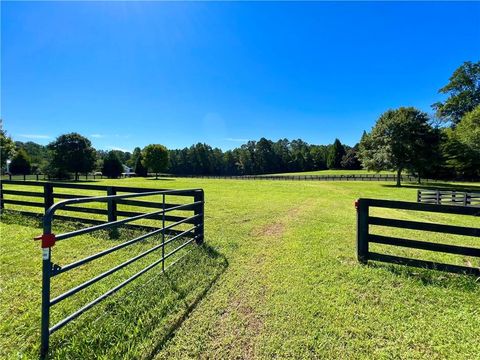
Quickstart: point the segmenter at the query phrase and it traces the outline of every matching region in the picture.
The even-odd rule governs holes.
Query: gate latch
[[[42,235],[35,237],[34,240],[41,240],[41,247],[44,248],[49,248],[53,246],[54,246],[55,242],[56,239],[55,234],[42,234]]]

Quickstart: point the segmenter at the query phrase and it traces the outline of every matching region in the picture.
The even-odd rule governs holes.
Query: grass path
[[[417,358],[473,358],[480,350],[478,343],[470,340],[480,335],[476,322],[479,290],[472,279],[416,270],[400,269],[398,273],[391,271],[391,267],[360,267],[353,257],[355,246],[355,218],[352,199],[364,192],[364,187],[354,185],[346,187],[329,184],[322,187],[318,197],[299,196],[278,214],[280,220],[260,225],[252,230],[257,241],[246,245],[252,255],[239,265],[240,269],[229,269],[229,278],[224,281],[231,284],[233,271],[238,276],[233,287],[219,283],[211,297],[199,306],[172,340],[156,358],[181,357],[189,354],[194,357],[201,353],[205,358],[223,356],[227,358],[339,358],[366,358],[398,357]],[[455,330],[459,327],[468,330],[469,336]],[[402,197],[412,191],[405,189],[399,191]],[[270,202],[272,208],[278,209],[278,204]],[[331,201],[334,195],[339,197],[339,201]],[[381,195],[385,197],[389,195],[385,190]],[[378,195],[379,189],[371,188]]]
[[[206,242],[219,257],[204,254],[197,258],[190,258],[167,279],[156,282],[122,301],[120,309],[112,309],[115,299],[69,327],[53,343],[62,349],[54,353],[55,358],[77,358],[81,357],[162,359],[171,358],[242,358],[246,359],[295,358],[391,358],[474,359],[480,352],[478,320],[480,316],[480,287],[474,278],[403,267],[377,265],[361,266],[355,261],[355,213],[353,202],[357,197],[415,200],[415,188],[395,188],[383,183],[338,182],[334,183],[214,180],[180,179],[167,182],[169,188],[204,187],[206,195]],[[12,273],[11,266],[16,264],[20,278],[6,279],[7,287],[2,286],[0,307],[9,302],[7,317],[2,319],[2,331],[8,335],[0,340],[5,357],[15,357],[16,342],[24,340],[28,345],[23,353],[29,358],[35,349],[37,310],[38,270],[38,249],[29,243],[11,242],[1,258],[2,273]],[[396,217],[478,226],[478,219],[394,211]],[[18,233],[23,240],[38,230],[23,225],[1,223],[2,233]],[[155,181],[128,179],[103,182],[152,187]],[[472,259],[435,254],[427,259],[464,263]],[[400,255],[429,256],[415,250],[401,250]],[[428,237],[433,241],[451,242],[458,239],[439,236]],[[107,314],[93,325],[87,322],[107,309]],[[478,239],[460,237],[462,244],[478,244]],[[389,216],[390,212],[382,210],[379,214]],[[87,336],[79,335],[79,331],[86,331]],[[167,181],[158,181],[164,188]],[[23,295],[14,299],[14,292]]]

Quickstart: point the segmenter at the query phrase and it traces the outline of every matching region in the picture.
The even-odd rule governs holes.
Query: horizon
[[[129,151],[153,143],[162,143],[170,149],[181,149],[200,142],[226,151],[240,146],[248,140],[302,139],[310,144],[327,145],[337,139],[352,147],[386,110],[403,106],[413,106],[431,114],[430,105],[445,98],[437,91],[446,84],[453,71],[466,61],[477,61],[480,57],[480,3],[240,3],[74,2],[1,2],[2,75],[1,82],[1,112],[4,128],[15,141],[31,141],[45,145],[63,133],[77,132],[89,138],[96,149]]]

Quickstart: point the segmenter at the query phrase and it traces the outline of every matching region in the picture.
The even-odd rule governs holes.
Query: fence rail
[[[276,180],[315,181],[396,181],[397,176],[393,174],[361,174],[339,175],[332,174],[330,175],[231,175],[186,175],[164,174],[158,174],[158,177],[169,178],[188,178],[211,179],[255,180]],[[3,175],[1,179],[10,180],[14,180],[25,181],[34,180],[38,181],[43,180],[47,181],[52,180],[48,175],[38,174],[34,175]],[[85,174],[78,177],[87,180],[107,178],[103,175]],[[401,180],[410,182],[419,180],[415,175],[402,175]],[[439,180],[431,179],[425,179],[423,180],[431,182]],[[148,176],[156,176],[156,174],[148,174]]]
[[[384,174],[361,174],[339,175],[263,175],[243,175],[239,176],[215,175],[169,175],[163,174],[158,177],[196,178],[203,179],[221,179],[244,180],[283,180],[306,181],[396,181],[397,177],[396,175]],[[412,175],[402,175],[401,180],[406,181],[416,181],[419,179]],[[438,181],[431,179],[424,179],[427,181]]]
[[[370,216],[370,208],[383,208],[453,214],[466,215],[480,217],[480,208],[453,205],[449,206],[421,203],[372,199],[360,199],[355,202],[357,213],[357,257],[359,262],[365,264],[370,260],[392,263],[466,274],[480,275],[480,268],[471,267],[440,263],[371,252],[368,244],[373,243],[433,251],[475,257],[480,257],[480,248],[476,248],[428,242],[371,234],[369,225],[399,228],[467,236],[480,237],[480,228],[469,227],[430,223]]]
[[[417,190],[417,203],[442,204],[448,204],[468,206],[480,206],[480,192],[461,192],[454,190]]]
[[[89,184],[44,182],[5,180],[0,183],[0,208],[16,211],[29,215],[43,215],[57,200],[87,198],[98,195],[98,192],[102,192],[106,195],[115,195],[123,193],[139,193],[145,196],[150,192],[157,192],[164,189],[141,188],[118,186],[109,186]],[[161,209],[163,205],[156,201],[135,200],[121,197],[111,201],[107,201],[103,208],[84,207],[80,201],[66,205],[60,210],[67,215],[55,215],[57,219],[76,220],[96,224],[116,220],[120,217],[129,217],[142,214],[143,208]],[[148,219],[160,221],[164,220],[168,222],[184,220],[181,216],[170,214],[163,217],[160,213],[149,217]],[[68,194],[59,192],[63,189],[75,189],[94,192],[90,195]],[[195,196],[194,191],[176,191],[176,198]],[[101,218],[83,217],[79,214],[85,214],[104,215],[103,221]],[[166,202],[165,207],[169,209],[180,204]],[[190,205],[176,210],[188,211],[195,206]],[[129,227],[139,227],[140,225],[133,224]],[[186,223],[193,223],[193,220],[187,220]],[[142,225],[142,227],[149,227],[149,225]],[[176,233],[172,228],[171,233]],[[38,189],[36,192],[31,189]]]
[[[0,176],[2,180],[6,180],[35,181],[46,181],[55,180],[54,178],[46,174],[5,174]],[[78,179],[81,180],[90,180],[103,179],[108,178],[102,174],[88,173],[86,174],[79,174]],[[122,176],[126,176],[123,173]]]
[[[203,243],[204,235],[204,194],[202,189],[172,190],[135,189],[136,193],[117,195],[115,191],[128,191],[129,188],[119,187],[115,188],[107,187],[107,196],[102,196],[69,198],[51,205],[45,212],[43,219],[43,234],[35,239],[41,240],[42,254],[42,296],[41,339],[41,359],[46,358],[48,354],[50,335],[57,331],[98,303],[102,301],[154,267],[160,264],[165,272],[165,261],[179,251],[193,242],[199,244]],[[161,219],[161,226],[149,230],[141,235],[107,249],[68,264],[61,266],[52,262],[52,248],[56,242],[104,229],[115,229],[119,227],[141,219],[148,219],[153,217]],[[157,235],[161,237],[161,241],[132,258],[121,263],[51,299],[51,280],[58,275],[84,265],[119,250]],[[55,324],[50,327],[50,311],[53,306],[112,274],[156,251],[161,251],[161,257],[109,290],[83,306]],[[106,203],[110,205],[108,211],[102,214],[108,215],[108,221],[91,226],[56,235],[52,233],[52,221],[59,216],[54,214],[60,210],[65,210],[69,208],[75,211],[82,208],[73,205],[87,204],[88,203]],[[147,203],[150,208],[159,208],[161,209],[148,212],[116,212],[113,204],[122,203],[139,203],[143,206],[147,202],[130,199],[151,196],[160,196],[162,200],[157,202],[158,206],[154,206],[154,201]],[[193,201],[182,204],[170,204],[166,202],[166,198],[172,196],[190,197]],[[56,184],[43,184],[46,191],[42,194],[37,192],[46,198],[54,199],[53,189]],[[165,214],[178,210],[189,211],[194,213],[186,217],[170,216]],[[165,253],[166,246],[182,239],[186,240],[169,252]],[[182,229],[173,231],[173,228],[183,224],[193,225],[186,230]],[[117,219],[117,215],[123,215],[130,216],[122,219]],[[106,190],[96,185],[95,189]],[[60,184],[61,188],[68,184]],[[71,183],[68,188],[74,187]],[[80,187],[85,189],[86,185]]]

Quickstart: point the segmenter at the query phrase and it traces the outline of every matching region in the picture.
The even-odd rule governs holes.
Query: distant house
[[[125,177],[129,177],[134,176],[136,175],[134,171],[129,167],[123,164],[122,163],[123,169],[123,173],[121,174]]]

